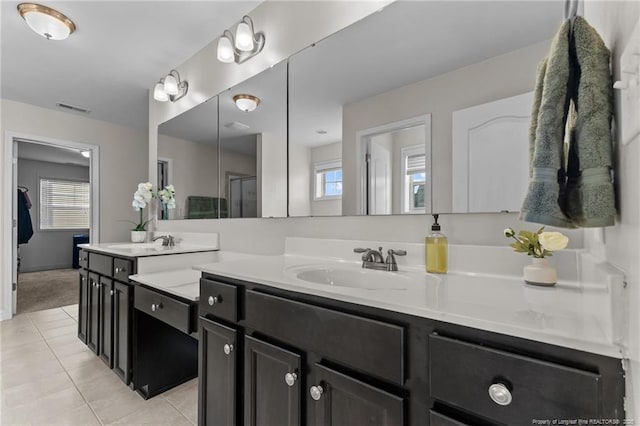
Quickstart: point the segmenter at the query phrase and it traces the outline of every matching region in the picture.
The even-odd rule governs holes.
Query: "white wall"
[[[137,220],[131,205],[132,196],[139,182],[148,180],[148,133],[74,114],[47,109],[5,99],[0,99],[0,131],[3,137],[3,144],[8,143],[5,138],[7,131],[36,138],[41,137],[100,146],[100,238],[102,242],[125,241],[129,239],[131,226],[121,220]],[[0,267],[1,287],[9,285],[11,270],[11,256],[3,256]],[[0,297],[0,304],[3,308],[0,314],[0,318],[7,318],[11,301],[5,300],[3,291]],[[2,206],[0,213],[0,224],[11,220],[11,206]],[[10,184],[5,181],[7,175],[3,172],[1,184],[2,198],[6,197],[4,190]],[[0,241],[10,241],[12,235],[6,235],[0,226]],[[4,163],[5,150],[0,150],[0,162]]]
[[[356,132],[426,114],[431,114],[431,121],[433,212],[452,212],[451,184],[452,144],[452,113],[457,110],[524,93],[533,90],[537,66],[543,57],[548,53],[550,42],[545,41],[450,72],[353,103],[345,105],[343,111],[343,164],[356,164]],[[355,167],[347,167],[343,169],[344,191],[343,214],[353,214],[357,211],[356,198],[356,186],[358,182]]]
[[[89,235],[89,229],[65,230],[41,230],[39,226],[39,182],[40,178],[57,178],[63,180],[80,181],[89,182],[90,176],[89,167],[23,159],[18,159],[18,185],[24,186],[29,189],[28,193],[32,206],[29,211],[31,218],[34,234],[27,244],[21,244],[20,249],[21,264],[20,271],[26,272],[68,268],[72,267],[73,236],[77,234],[84,234]]]
[[[315,180],[314,171],[314,166],[316,163],[336,160],[341,160],[342,150],[342,146],[341,142],[336,142],[330,144],[314,147],[310,149],[310,157],[307,164],[308,182],[308,195],[311,207],[310,216],[337,216],[341,215],[342,207],[342,199],[318,200],[314,200],[315,191],[314,184]],[[299,186],[291,185],[292,192],[298,192]]]
[[[300,144],[294,144],[290,143],[288,152],[289,160],[288,168],[289,190],[288,205],[289,203],[289,215],[294,217],[299,216],[305,217],[312,215],[311,205],[313,194],[313,176],[312,178],[313,171],[311,165],[311,148]]]
[[[595,253],[601,256],[625,272],[627,282],[629,325],[629,351],[630,365],[627,374],[627,402],[628,418],[638,420],[640,416],[640,255],[638,249],[640,238],[640,176],[639,168],[640,162],[640,136],[636,136],[634,140],[626,145],[621,144],[619,130],[616,135],[616,147],[615,152],[618,211],[617,223],[615,227],[605,228],[603,243],[599,237],[599,231],[587,231],[586,236],[586,245]],[[640,51],[640,40],[631,38],[632,30],[640,18],[640,2],[603,2],[585,2],[584,16],[599,33],[612,53],[612,67],[614,80],[619,80],[622,72],[619,62],[620,56],[628,42],[635,43],[636,52]],[[616,93],[616,107],[619,112],[620,106],[620,93]],[[617,113],[617,129],[620,129],[620,117]]]

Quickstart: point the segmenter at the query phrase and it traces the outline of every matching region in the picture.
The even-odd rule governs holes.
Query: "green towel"
[[[570,21],[565,21],[554,38],[549,55],[539,66],[530,130],[530,182],[520,215],[521,220],[566,228],[610,226],[614,224],[615,208],[614,189],[611,181],[612,149],[611,131],[612,103],[612,83],[609,68],[609,51],[595,30],[581,17],[576,17],[572,26]],[[570,126],[569,148],[567,152],[564,143],[567,118]]]
[[[569,37],[571,25],[569,21],[565,21],[553,40],[549,55],[539,66],[531,125],[530,136],[535,138],[531,143],[530,182],[520,215],[521,220],[561,227],[574,227],[561,208],[561,201],[564,197],[565,175],[565,163],[563,146],[569,97],[570,68],[569,63]]]
[[[611,123],[613,112],[613,94],[612,81],[609,67],[610,53],[597,32],[581,17],[575,17],[573,29],[573,40],[578,77],[577,93],[574,97],[575,117],[574,137],[569,154],[568,176],[566,194],[566,212],[575,224],[582,227],[601,227],[614,225],[615,209],[615,198],[611,175],[612,163],[612,148]]]

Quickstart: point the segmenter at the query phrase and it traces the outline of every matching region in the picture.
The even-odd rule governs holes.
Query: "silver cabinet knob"
[[[124,268],[116,267],[115,269],[115,273],[126,272],[126,269]]]
[[[113,296],[114,294],[114,290],[110,290],[110,295]]]
[[[224,353],[227,355],[229,355],[234,349],[234,348],[233,344],[225,344],[223,348]]]
[[[494,383],[489,387],[488,391],[489,395],[493,402],[499,405],[504,406],[509,405],[512,401],[512,396],[509,390],[504,384],[500,383]]]
[[[220,303],[222,302],[222,298],[219,296],[209,296],[208,300],[208,304],[211,306],[213,306],[215,304]]]
[[[291,387],[294,386],[295,382],[296,382],[298,377],[296,373],[292,373],[290,372],[285,374],[285,383],[289,386]]]
[[[315,386],[311,386],[310,389],[310,394],[313,400],[318,401],[321,397],[324,391],[324,389],[319,385]]]
[[[162,303],[155,304],[155,303],[151,305],[151,310],[154,312],[158,310],[162,309],[163,306]]]

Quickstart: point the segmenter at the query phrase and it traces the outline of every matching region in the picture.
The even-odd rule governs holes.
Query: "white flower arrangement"
[[[569,239],[567,236],[559,232],[543,232],[544,226],[535,232],[525,231],[520,231],[517,237],[513,228],[506,228],[503,232],[506,238],[515,238],[516,242],[510,245],[516,252],[523,253],[536,258],[543,258],[547,256],[552,256],[553,251],[561,250],[567,247]]]
[[[136,191],[134,193],[132,203],[134,210],[139,212],[139,222],[129,221],[136,226],[131,230],[136,231],[146,231],[146,228],[151,219],[144,221],[143,214],[143,210],[149,203],[150,205],[152,199],[157,197],[163,205],[165,205],[168,209],[172,209],[176,207],[175,196],[175,190],[173,185],[168,185],[158,192],[156,196],[153,192],[153,188],[150,182],[139,183]]]

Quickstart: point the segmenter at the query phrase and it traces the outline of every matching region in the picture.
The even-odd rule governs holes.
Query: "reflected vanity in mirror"
[[[286,161],[287,156],[286,113],[286,62],[283,62],[160,125],[158,129],[158,187],[173,183],[176,190],[176,209],[159,213],[159,219],[200,219],[266,217],[285,217],[287,188]]]
[[[449,213],[514,211],[520,208],[528,178],[528,127],[537,65],[547,53],[562,12],[562,2],[498,2],[396,2],[289,58],[289,215],[296,216]],[[514,189],[505,192],[505,181]]]

